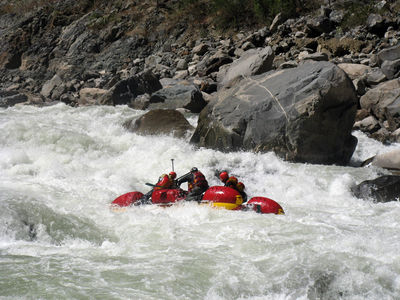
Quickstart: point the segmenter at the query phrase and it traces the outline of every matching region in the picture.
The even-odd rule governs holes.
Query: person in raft
[[[202,195],[209,187],[208,183],[204,175],[195,167],[193,167],[190,171],[190,172],[180,177],[176,184],[179,186],[184,182],[188,182],[188,194],[186,198],[187,201],[201,201],[201,197]]]
[[[154,190],[169,189],[176,188],[176,184],[175,180],[177,175],[174,171],[172,171],[167,175],[168,174],[163,174],[160,176],[158,181],[155,187],[154,186]]]
[[[229,174],[225,171],[224,171],[219,174],[220,181],[221,180],[224,184],[224,186],[232,188],[238,191],[241,195],[243,199],[243,203],[247,201],[247,194],[244,192],[245,186],[242,182],[238,182],[238,179],[234,176],[229,176]]]
[[[150,198],[153,192],[154,191],[164,189],[173,189],[177,187],[176,181],[175,181],[177,174],[173,171],[172,171],[168,174],[162,174],[159,178],[157,184],[148,192],[142,196],[139,200],[135,202],[135,205],[149,204],[151,203]]]

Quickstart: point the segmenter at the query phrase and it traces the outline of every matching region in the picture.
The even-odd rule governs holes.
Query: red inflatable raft
[[[210,205],[217,208],[224,208],[230,210],[253,210],[259,213],[263,213],[284,214],[283,208],[278,203],[271,199],[264,197],[253,197],[243,205],[243,199],[239,192],[231,188],[222,186],[212,186],[203,195],[201,203]],[[171,205],[176,202],[184,200],[187,194],[187,192],[181,189],[163,189],[161,190],[157,190],[152,193],[151,202],[158,205]],[[135,191],[121,195],[112,202],[111,207],[115,210],[133,205],[138,200],[143,196],[143,193]]]

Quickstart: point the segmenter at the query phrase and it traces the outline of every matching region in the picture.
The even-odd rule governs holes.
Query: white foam
[[[2,224],[21,224],[0,230],[0,253],[14,257],[26,256],[27,265],[34,257],[47,262],[50,256],[57,261],[57,267],[49,263],[49,269],[43,270],[32,265],[38,285],[41,277],[50,272],[69,282],[88,297],[109,282],[116,283],[104,292],[103,296],[126,298],[237,299],[308,299],[314,290],[322,297],[340,298],[344,295],[355,298],[400,297],[398,291],[400,271],[396,258],[399,242],[400,203],[376,204],[353,197],[349,189],[352,185],[378,176],[380,169],[298,164],[285,162],[272,153],[257,153],[245,152],[227,153],[195,147],[186,141],[168,136],[140,136],[129,132],[122,126],[125,121],[144,113],[123,106],[71,108],[64,105],[43,108],[15,107],[0,111],[0,130],[5,133],[0,136],[0,187],[2,207],[8,210],[8,215],[0,213]],[[109,211],[109,203],[120,194],[135,190],[146,192],[150,189],[145,182],[155,183],[160,174],[170,171],[172,158],[179,177],[195,166],[203,172],[212,186],[220,184],[214,170],[226,169],[244,183],[249,196],[267,196],[279,202],[286,212],[286,216],[262,215],[251,212],[237,212],[213,209],[192,203],[184,203],[168,208],[149,206],[128,208],[123,214]],[[353,159],[359,161],[392,148],[371,140],[361,133],[355,133],[360,141]],[[30,240],[23,221],[32,222],[37,234]],[[74,269],[76,274],[95,278],[82,283],[75,274],[62,272],[63,268]],[[21,199],[34,206],[24,210],[25,204]],[[197,123],[195,117],[190,116],[191,124]]]

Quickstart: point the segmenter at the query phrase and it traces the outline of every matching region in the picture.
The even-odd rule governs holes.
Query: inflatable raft
[[[243,199],[240,193],[234,189],[222,186],[211,186],[204,194],[199,204],[208,205],[217,208],[222,208],[230,210],[253,210],[259,213],[268,214],[284,214],[283,208],[275,201],[266,197],[254,197],[245,203],[243,203]],[[151,198],[151,204],[163,206],[169,206],[180,201],[185,201],[187,192],[179,188],[177,189],[162,189],[153,191]],[[134,205],[145,195],[139,191],[134,191],[122,195],[118,197],[111,203],[111,207],[114,211]]]

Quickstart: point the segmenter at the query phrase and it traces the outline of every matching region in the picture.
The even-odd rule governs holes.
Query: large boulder
[[[351,189],[353,193],[357,198],[367,199],[372,199],[376,202],[381,202],[400,201],[400,176],[390,175],[386,175],[377,178],[373,180],[366,180],[355,186]]]
[[[389,81],[382,83],[370,90],[364,95],[360,98],[360,102],[361,108],[366,110],[374,115],[379,121],[382,125],[386,120],[388,123],[388,130],[393,131],[400,127],[400,79],[394,79]]]
[[[135,120],[131,120],[127,121],[124,125],[129,131],[142,135],[160,135],[162,134],[167,135],[171,134],[176,137],[183,137],[189,132],[194,130],[194,129],[181,113],[175,110],[169,109],[156,109],[148,112]]]
[[[302,64],[296,68],[270,72],[258,76],[248,77],[232,88],[220,90],[216,96],[200,114],[197,128],[190,142],[203,146],[227,151],[244,149],[258,151],[274,151],[279,155],[291,161],[328,164],[346,164],[354,151],[357,141],[351,134],[357,106],[357,99],[353,84],[344,71],[333,64],[328,62],[310,62]]]

